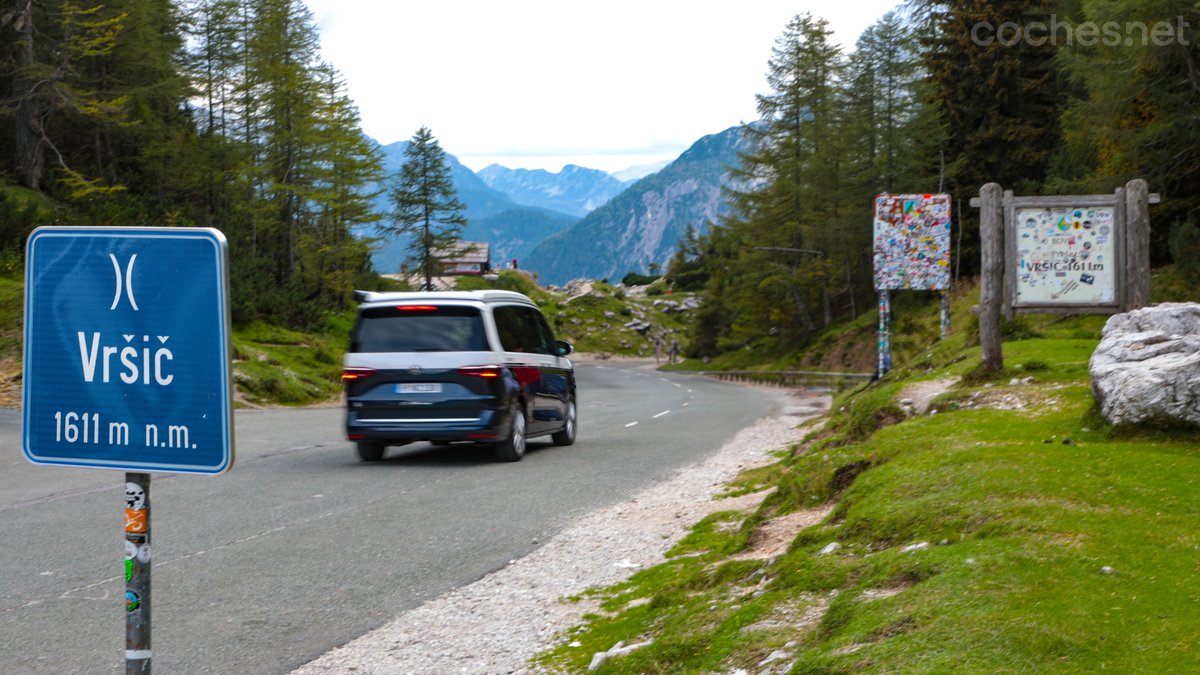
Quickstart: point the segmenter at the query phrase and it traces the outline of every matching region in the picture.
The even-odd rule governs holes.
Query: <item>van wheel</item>
[[[495,454],[498,460],[513,462],[520,461],[525,454],[526,446],[526,420],[523,406],[519,404],[513,409],[509,437],[495,445]]]
[[[559,446],[570,446],[575,442],[577,425],[575,400],[572,397],[568,402],[566,419],[566,423],[561,431],[554,433],[551,437],[553,442]]]
[[[372,462],[381,460],[385,451],[385,447],[382,443],[357,442],[357,451],[362,461]]]

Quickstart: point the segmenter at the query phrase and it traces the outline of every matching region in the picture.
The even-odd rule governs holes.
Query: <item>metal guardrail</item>
[[[868,382],[875,373],[825,372],[811,371],[763,371],[674,371],[711,377],[723,381],[757,384],[790,388],[824,386],[843,388],[849,383]]]

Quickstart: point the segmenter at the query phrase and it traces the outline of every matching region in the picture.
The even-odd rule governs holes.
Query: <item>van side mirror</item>
[[[572,344],[564,340],[557,340],[558,351],[560,356],[566,356],[572,354],[574,350]]]

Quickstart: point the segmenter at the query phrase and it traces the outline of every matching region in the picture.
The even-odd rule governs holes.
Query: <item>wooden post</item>
[[[1150,302],[1150,259],[1149,242],[1150,234],[1148,185],[1144,179],[1134,179],[1127,183],[1125,189],[1125,207],[1126,225],[1125,234],[1126,268],[1125,280],[1126,284],[1126,296],[1125,307],[1127,311],[1146,307]]]
[[[998,370],[1003,368],[1000,328],[1000,315],[1003,298],[1004,262],[1005,258],[1002,189],[1000,185],[994,182],[984,185],[980,190],[980,212],[981,262],[980,303],[971,310],[978,315],[982,356],[982,364],[986,370]]]

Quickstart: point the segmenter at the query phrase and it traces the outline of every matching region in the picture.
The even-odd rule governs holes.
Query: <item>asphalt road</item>
[[[241,411],[236,415],[237,459],[232,471],[220,477],[154,475],[152,482],[152,584],[153,668],[158,674],[282,674],[444,592],[473,581],[532,551],[577,515],[620,500],[717,449],[739,429],[779,409],[780,396],[692,376],[664,374],[622,365],[579,365],[579,440],[570,448],[535,440],[522,463],[497,463],[488,451],[469,446],[435,448],[424,443],[391,449],[382,463],[363,464],[342,435],[341,409]],[[99,674],[124,672],[123,472],[31,466],[20,453],[20,416],[0,412],[0,590],[0,672],[9,673]]]

